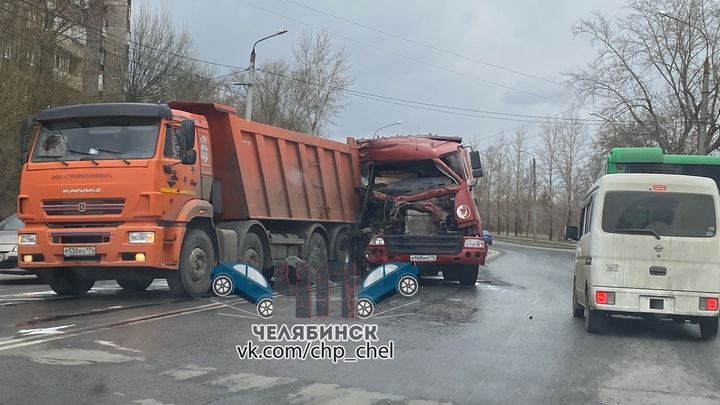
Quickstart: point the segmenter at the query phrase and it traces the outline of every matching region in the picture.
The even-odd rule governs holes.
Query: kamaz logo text
[[[62,192],[65,193],[99,193],[101,192],[101,188],[73,188],[71,189],[63,189]]]

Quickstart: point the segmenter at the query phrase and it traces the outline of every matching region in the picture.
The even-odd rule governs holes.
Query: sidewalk
[[[576,242],[572,241],[552,241],[544,240],[540,239],[534,240],[532,238],[517,236],[495,235],[494,233],[493,239],[498,241],[532,246],[553,248],[570,249],[576,249]]]

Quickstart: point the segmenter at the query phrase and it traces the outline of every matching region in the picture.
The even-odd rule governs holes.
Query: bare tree
[[[347,105],[344,91],[354,82],[347,76],[350,54],[344,46],[336,46],[332,44],[330,34],[325,30],[314,35],[306,30],[301,36],[300,40],[294,50],[295,77],[298,81],[303,93],[303,101],[304,113],[312,134],[319,135],[324,127],[333,123],[332,119],[345,109]]]
[[[158,102],[173,99],[190,99],[196,101],[211,100],[216,94],[219,86],[213,81],[214,71],[202,67],[196,60],[192,37],[186,29],[177,29],[174,24],[168,11],[151,10],[143,4],[133,16],[129,48],[129,62],[126,74],[121,81],[126,101]]]
[[[697,128],[700,114],[701,66],[707,49],[710,60],[714,60],[720,22],[720,3],[708,0],[628,0],[629,14],[613,21],[596,12],[593,19],[581,20],[572,27],[575,36],[586,36],[597,49],[596,57],[584,69],[568,73],[569,83],[575,89],[578,101],[595,103],[597,110],[615,124],[600,134],[604,143],[612,146],[656,144],[671,153],[688,153],[696,150]],[[707,140],[704,149],[709,152],[720,147],[716,123],[718,116],[718,85],[718,65],[712,67]],[[657,10],[666,10],[674,19],[660,17]]]
[[[514,162],[515,170],[513,174],[515,186],[514,204],[514,235],[517,236],[520,228],[521,217],[520,216],[520,187],[522,175],[521,170],[525,157],[523,153],[524,143],[526,133],[526,129],[524,127],[518,129],[516,132],[512,142],[512,149],[514,157]]]
[[[322,137],[324,131],[347,106],[345,92],[354,81],[347,75],[350,55],[344,46],[336,46],[331,43],[330,35],[326,32],[321,32],[314,35],[306,31],[301,36],[300,40],[293,50],[293,57],[291,61],[277,60],[266,62],[257,69],[255,78],[254,119],[261,122]],[[246,72],[236,72],[236,79],[246,83]]]
[[[539,148],[539,175],[541,186],[544,190],[545,196],[545,210],[548,216],[547,226],[548,240],[552,240],[554,235],[554,216],[557,187],[556,189],[558,167],[560,163],[558,160],[560,145],[560,133],[550,121],[543,124],[540,134],[542,142]]]
[[[554,124],[555,130],[558,131],[560,144],[558,151],[558,157],[560,161],[558,168],[560,182],[562,186],[564,215],[565,217],[565,226],[572,224],[574,214],[580,204],[579,196],[588,190],[579,190],[578,175],[578,169],[582,167],[585,163],[583,157],[587,151],[588,130],[586,124],[579,120],[577,111],[572,111],[563,115],[563,120]]]

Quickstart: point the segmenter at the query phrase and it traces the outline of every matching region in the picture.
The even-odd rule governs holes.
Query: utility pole
[[[703,65],[703,76],[702,85],[700,118],[698,124],[698,136],[697,155],[706,155],[706,141],[707,127],[708,105],[709,83],[710,68],[709,55],[709,48],[710,42],[705,31],[688,21],[685,21],[673,16],[665,11],[661,10],[657,13],[662,17],[669,18],[683,24],[695,29],[703,36],[706,46],[706,56]]]
[[[700,123],[698,142],[698,155],[706,155],[706,151],[705,147],[706,143],[707,126],[708,108],[709,81],[710,71],[710,66],[708,56],[706,56],[703,66],[702,95],[701,102]]]
[[[537,185],[536,170],[536,160],[533,155],[532,160],[533,175],[532,177],[533,197],[531,210],[532,210],[533,235],[533,240],[537,240],[537,221],[536,198]]]
[[[255,74],[255,61],[256,55],[255,48],[258,43],[265,40],[273,37],[279,35],[286,33],[288,29],[281,29],[274,34],[263,38],[259,40],[254,43],[250,57],[249,74],[250,74],[249,81],[247,84],[247,94],[245,116],[245,120],[251,121],[252,111],[252,101],[254,88]]]

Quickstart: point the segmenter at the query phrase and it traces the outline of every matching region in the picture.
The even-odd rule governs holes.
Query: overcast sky
[[[263,42],[256,48],[258,64],[271,59],[291,57],[291,50],[303,30],[327,29],[336,44],[344,44],[351,54],[349,75],[355,80],[351,90],[410,101],[467,109],[536,116],[554,115],[567,110],[572,102],[572,94],[553,82],[561,82],[565,79],[561,73],[582,68],[594,54],[587,37],[574,38],[570,32],[572,24],[582,18],[590,18],[593,11],[599,11],[608,16],[619,16],[625,12],[625,0],[377,0],[355,1],[327,0],[134,0],[134,9],[144,4],[168,9],[177,25],[185,25],[194,38],[199,59],[246,68],[252,43],[280,28],[288,28],[288,33]],[[452,114],[409,107],[351,96],[347,108],[328,131],[331,139],[344,140],[346,136],[369,137],[380,127],[402,119],[403,124],[382,130],[382,135],[426,133],[463,136],[467,140],[477,138],[481,147],[487,146],[503,131],[510,132],[534,119],[455,110]],[[526,126],[531,143],[536,143],[540,124]],[[228,70],[216,67],[217,74],[226,74]],[[592,110],[589,106],[581,112],[585,116]],[[402,40],[396,37],[409,39],[422,45]]]

